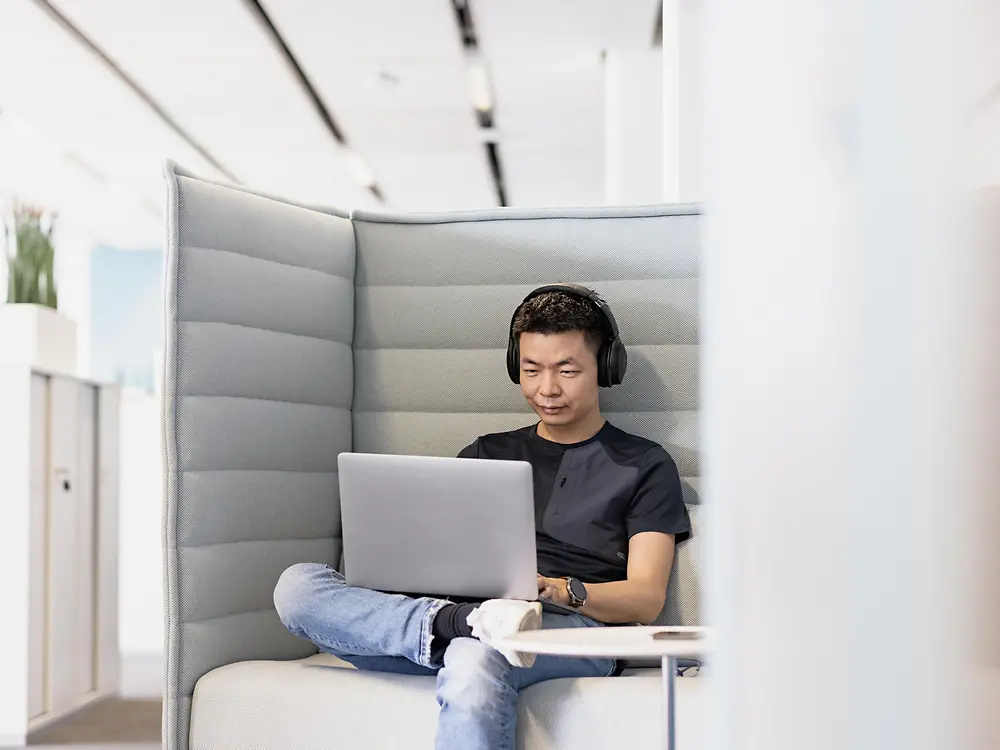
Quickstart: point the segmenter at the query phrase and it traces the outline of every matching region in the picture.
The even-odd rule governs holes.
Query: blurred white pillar
[[[682,44],[686,41],[686,30],[682,26],[681,5],[690,5],[690,0],[662,0],[662,96],[661,100],[663,129],[662,142],[662,201],[669,203],[683,201],[681,169],[682,157],[682,147],[687,145],[682,135],[683,93],[686,89],[682,84],[683,63],[684,59]]]
[[[605,199],[608,204],[697,201],[703,198],[702,118],[703,46],[701,31],[701,0],[665,0],[663,10],[663,47],[640,51],[608,50],[605,61]]]
[[[662,149],[663,188],[661,198],[664,202],[690,202],[704,200],[703,116],[704,66],[704,45],[702,29],[703,0],[664,0],[662,24],[663,53],[662,58],[662,118],[663,122]]]
[[[707,213],[704,274],[705,493],[709,504],[709,618],[720,628],[722,651],[713,661],[712,747],[722,750],[990,748],[985,714],[971,714],[973,705],[998,706],[996,620],[980,616],[996,603],[998,347],[995,301],[1000,290],[996,248],[977,242],[957,209],[956,154],[959,132],[956,8],[950,0],[887,0],[881,3],[831,3],[826,0],[709,0],[705,14]],[[976,544],[985,525],[993,534],[993,549]]]
[[[659,50],[641,51],[626,51],[608,50],[605,60],[605,201],[609,204],[637,204],[660,202],[663,188],[662,157],[663,124],[662,117],[662,65]]]
[[[960,325],[964,331],[961,350],[971,355],[954,363],[958,369],[954,391],[960,395],[949,423],[967,428],[949,455],[957,470],[953,482],[967,514],[960,530],[965,578],[961,596],[969,602],[968,649],[970,657],[967,719],[973,728],[975,748],[1000,748],[1000,565],[1000,417],[1000,346],[997,332],[1000,319],[1000,186],[985,190],[977,190],[973,197],[972,223],[975,254],[955,271],[967,281],[955,302],[956,313],[944,325]]]

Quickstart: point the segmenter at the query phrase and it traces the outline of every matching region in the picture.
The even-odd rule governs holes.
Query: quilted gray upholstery
[[[388,216],[358,212],[354,216],[358,250],[355,358],[357,383],[353,416],[356,450],[454,455],[477,435],[522,426],[533,418],[518,389],[507,377],[503,361],[511,312],[527,291],[558,279],[591,285],[603,294],[618,318],[629,354],[629,369],[623,384],[602,394],[602,410],[617,426],[663,443],[685,477],[698,475],[697,281],[700,216],[692,205],[625,210],[620,217],[592,210],[464,213],[433,217]]]
[[[192,748],[288,747],[287,733],[295,731],[295,747],[322,746],[297,728],[312,692],[300,660],[316,649],[286,633],[274,613],[271,595],[280,571],[296,561],[339,563],[341,550],[336,457],[342,450],[453,455],[479,434],[527,425],[533,417],[504,370],[508,318],[520,298],[537,285],[556,280],[577,281],[598,288],[616,313],[630,357],[625,383],[602,394],[604,411],[615,425],[661,442],[679,463],[690,503],[697,503],[698,449],[698,274],[700,217],[694,205],[604,209],[468,212],[436,216],[352,215],[296,205],[200,180],[168,164],[168,248],[165,273],[166,329],[164,386],[166,630],[165,749],[186,750],[191,726]],[[522,747],[541,748],[575,735],[567,714],[554,709],[569,697],[614,706],[648,702],[653,728],[637,732],[635,744],[652,746],[658,736],[658,682],[638,677],[583,687],[572,684],[533,687],[522,699]],[[419,715],[419,728],[433,721],[433,699],[425,710],[428,680],[338,672],[320,690],[329,746],[331,727],[343,721],[343,746],[383,746],[358,743],[365,716],[347,708],[366,682],[380,687],[367,699],[380,704],[401,699],[393,715]],[[691,624],[699,621],[696,539],[679,547],[662,622]],[[606,725],[587,724],[587,737],[600,738],[616,721],[609,715]]]
[[[168,246],[165,277],[166,327],[164,388],[166,632],[165,746],[185,748],[191,696],[198,678],[216,667],[249,659],[295,659],[316,650],[287,633],[274,613],[271,592],[283,568],[302,560],[336,563],[340,556],[337,454],[351,448],[355,256],[353,230],[349,218],[293,206],[199,180],[168,164]]]

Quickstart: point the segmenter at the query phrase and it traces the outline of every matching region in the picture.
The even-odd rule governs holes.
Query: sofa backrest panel
[[[665,445],[685,477],[698,476],[697,284],[700,216],[692,206],[660,206],[643,208],[589,210],[505,211],[413,217],[355,213],[357,248],[355,356],[354,446],[357,451],[453,455],[479,435],[531,424],[533,417],[518,388],[506,376],[505,355],[510,317],[518,302],[535,287],[555,281],[574,281],[594,287],[607,300],[618,321],[629,356],[628,372],[622,385],[602,391],[602,408],[612,423]]]
[[[197,679],[213,668],[237,661],[260,658],[297,658],[315,652],[315,648],[285,631],[275,613],[271,594],[280,573],[291,564],[307,560],[336,564],[341,556],[337,455],[351,448],[355,250],[351,220],[199,180],[171,166],[167,169],[169,219],[165,274],[164,430],[166,497],[164,520],[167,643],[165,721],[168,748],[184,748],[190,699]]]

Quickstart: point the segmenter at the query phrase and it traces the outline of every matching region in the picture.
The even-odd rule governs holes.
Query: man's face
[[[548,426],[564,427],[586,418],[599,409],[596,355],[587,344],[582,330],[555,334],[525,333],[520,334],[520,383],[524,396],[541,421]]]

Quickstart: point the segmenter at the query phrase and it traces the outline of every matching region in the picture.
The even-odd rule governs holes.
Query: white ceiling
[[[102,49],[238,182],[295,200],[336,206],[420,210],[481,207],[498,205],[483,139],[496,140],[509,205],[600,204],[604,190],[604,49],[650,49],[659,0],[470,0],[480,52],[493,86],[495,128],[488,134],[477,125],[468,73],[471,58],[463,48],[452,0],[262,0],[263,6],[354,150],[367,162],[385,198],[381,203],[352,176],[344,150],[329,133],[308,97],[245,0],[50,0],[82,33]],[[207,178],[225,179],[100,60],[32,0],[5,0],[0,28],[0,112],[14,116],[16,126],[0,127],[0,194],[27,192],[71,215],[87,217],[98,240],[125,246],[157,246],[161,240],[163,189],[160,164],[167,156]],[[65,159],[68,152],[87,167]]]
[[[454,12],[448,0],[385,0],[363,3],[352,0],[270,0],[264,4],[278,29],[293,49],[303,68],[344,129],[348,140],[369,162],[390,203],[409,210],[422,210],[494,206],[495,196],[472,105],[466,66]]]
[[[561,59],[609,48],[630,49],[645,49],[651,47],[660,0],[470,0],[481,47],[491,59]]]
[[[262,187],[273,193],[310,202],[366,205],[363,191],[352,183],[336,146],[258,24],[239,0],[57,0],[53,3],[160,103],[241,182]]]
[[[76,155],[62,150],[55,142],[12,117],[0,117],[0,205],[16,201],[58,210],[58,226],[67,225],[99,242],[122,247],[149,247],[150,238],[157,238],[163,234],[163,220],[160,202],[144,201],[138,193],[108,180],[94,165],[82,161]]]
[[[604,71],[600,49],[585,53],[538,60],[503,58],[491,64],[492,78],[496,94],[496,122],[501,134],[501,153],[508,192],[508,202],[513,205],[601,204],[604,194],[605,118]]]

